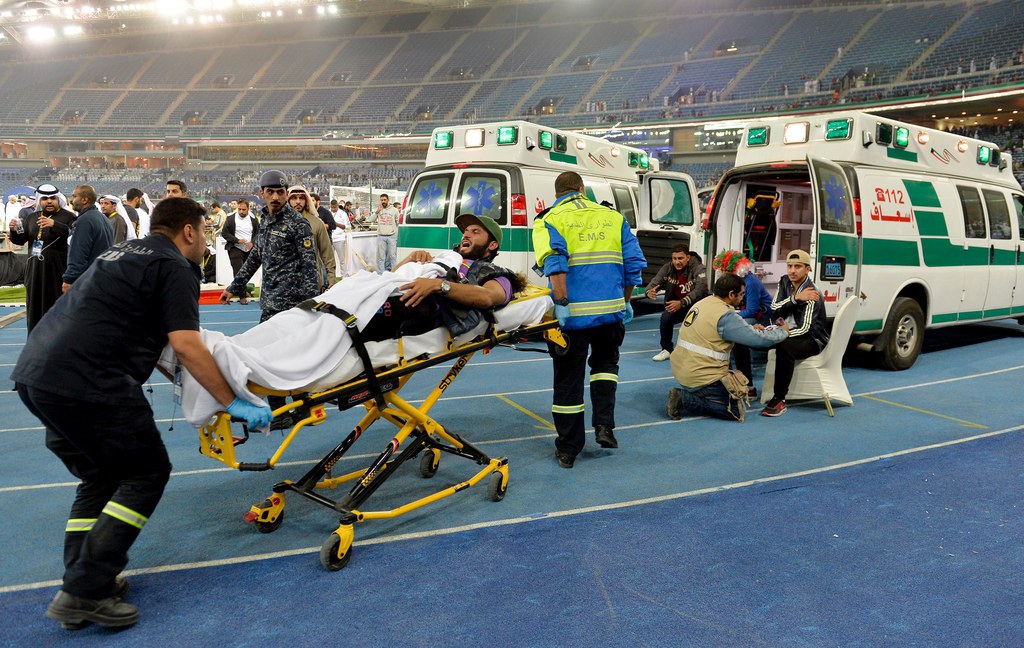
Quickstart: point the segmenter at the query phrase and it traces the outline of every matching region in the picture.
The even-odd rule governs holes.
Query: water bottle
[[[24,232],[24,225],[21,219],[15,219],[16,221],[16,227],[15,229],[18,234],[23,234]]]
[[[43,249],[43,242],[38,238],[33,241],[32,246],[30,253],[31,257],[41,258]]]

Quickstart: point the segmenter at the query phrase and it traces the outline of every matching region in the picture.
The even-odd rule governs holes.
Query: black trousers
[[[110,597],[115,591],[114,579],[128,564],[128,551],[160,500],[171,471],[169,457],[154,421],[152,410],[140,394],[138,401],[113,406],[76,400],[18,383],[17,390],[24,404],[46,427],[46,447],[59,457],[71,474],[81,480],[70,512],[65,534],[63,591],[76,596],[95,599]]]
[[[788,338],[774,347],[776,351],[775,380],[773,397],[780,399],[785,399],[793,376],[796,361],[816,355],[822,351],[816,341],[807,335]]]
[[[250,253],[242,250],[232,245],[230,245],[227,250],[228,257],[232,267],[232,278],[236,275],[248,257]],[[243,293],[238,297],[249,297],[247,292],[243,287]]]
[[[619,349],[624,338],[625,328],[620,322],[585,329],[562,331],[570,341],[567,353],[561,356],[555,353],[553,345],[548,345],[553,364],[554,386],[552,413],[557,432],[556,449],[574,457],[583,449],[585,442],[584,411],[584,384],[586,364],[590,365],[590,393],[593,426],[604,425],[615,428],[614,416],[618,371]]]

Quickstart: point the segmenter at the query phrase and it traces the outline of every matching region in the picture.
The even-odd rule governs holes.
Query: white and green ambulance
[[[684,174],[656,173],[658,165],[644,151],[580,133],[556,129],[524,121],[443,127],[433,130],[423,171],[414,178],[402,210],[403,220],[399,230],[399,258],[416,249],[438,250],[451,249],[461,241],[461,234],[454,223],[457,215],[464,213],[492,217],[503,229],[503,244],[496,263],[525,275],[532,283],[547,283],[530,270],[535,263],[531,234],[534,217],[555,201],[554,182],[559,172],[576,171],[583,178],[587,195],[597,202],[605,201],[624,216],[636,232],[649,263],[647,273],[652,276],[670,257],[671,246],[684,242],[700,250],[703,244],[696,190],[693,180]],[[660,180],[639,186],[637,178],[656,177]]]
[[[822,292],[830,317],[848,296],[866,294],[854,335],[878,353],[884,365],[894,370],[911,367],[920,353],[925,329],[1011,317],[1024,318],[1024,264],[1020,261],[1024,232],[1024,193],[1013,175],[1010,157],[991,143],[859,112],[844,112],[794,118],[770,118],[747,123],[734,168],[719,182],[705,216],[706,253],[744,248],[767,275],[765,282],[771,291],[785,276],[785,257],[791,249],[807,249],[815,263],[813,279]]]

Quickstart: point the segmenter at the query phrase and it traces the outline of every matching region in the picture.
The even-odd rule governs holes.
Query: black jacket
[[[820,297],[817,301],[800,302],[796,301],[794,295],[807,288],[816,289],[809,277],[805,279],[798,289],[794,290],[791,282],[786,276],[779,284],[777,294],[771,305],[771,319],[792,317],[794,324],[790,327],[789,336],[794,337],[804,335],[808,335],[818,343],[819,352],[828,344],[830,331],[825,310],[824,302]]]
[[[236,214],[232,214],[226,218],[220,234],[228,246],[233,246],[239,242],[236,236]],[[251,242],[255,241],[259,228],[259,221],[255,217],[251,211],[248,217],[252,223],[253,232]]]

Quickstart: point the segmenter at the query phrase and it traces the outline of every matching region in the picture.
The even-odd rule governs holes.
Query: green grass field
[[[0,304],[21,303],[25,303],[25,290],[24,286],[20,286],[16,287],[8,287],[0,288]]]

